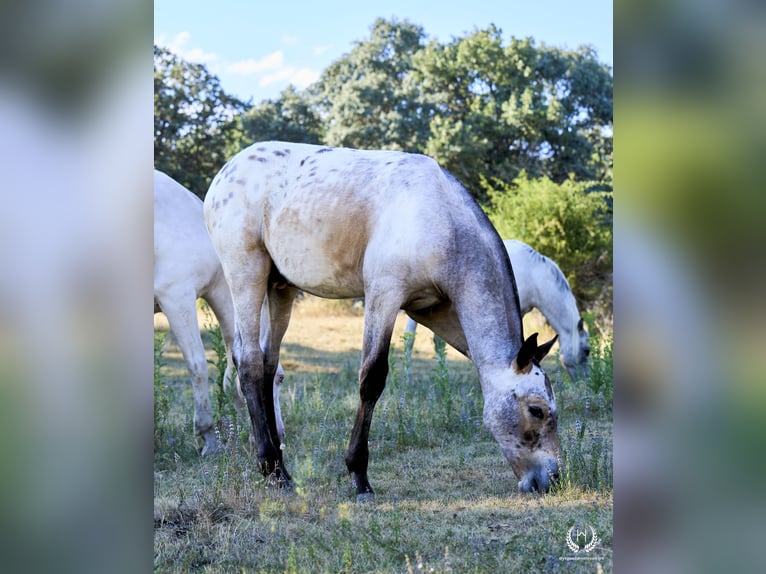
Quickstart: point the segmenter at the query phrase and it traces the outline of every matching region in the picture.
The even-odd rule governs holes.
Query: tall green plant
[[[165,363],[163,351],[166,333],[160,332],[154,332],[154,350],[153,354],[154,366],[154,437],[155,449],[161,446],[165,434],[172,396],[172,391],[164,381],[161,370]]]

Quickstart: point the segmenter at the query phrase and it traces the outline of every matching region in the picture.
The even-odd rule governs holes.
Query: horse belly
[[[279,272],[292,284],[307,292],[326,298],[343,298],[360,297],[364,295],[363,262],[366,245],[366,231],[359,218],[340,216],[332,210],[316,210],[314,216],[307,216],[303,205],[300,209],[283,209],[267,218],[264,233],[266,247]]]

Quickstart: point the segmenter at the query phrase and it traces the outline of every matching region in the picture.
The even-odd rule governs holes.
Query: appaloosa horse
[[[154,170],[154,287],[155,313],[162,311],[167,317],[192,379],[194,399],[194,429],[204,439],[203,455],[217,451],[218,447],[213,425],[208,384],[208,367],[197,318],[196,299],[201,297],[207,301],[219,322],[226,350],[227,367],[224,376],[224,387],[230,388],[233,369],[231,346],[234,339],[234,310],[228,286],[225,281],[221,266],[204,225],[202,201],[186,188],[162,172]],[[280,366],[274,380],[275,387],[274,401],[279,439],[284,439],[284,428],[279,409],[278,392],[284,373]],[[234,397],[235,407],[245,417],[247,413],[237,381]]]
[[[587,363],[590,352],[588,337],[573,294],[566,278],[554,261],[538,252],[527,244],[516,240],[504,240],[503,242],[510,258],[517,286],[522,316],[534,307],[540,311],[559,336],[560,360],[572,381],[587,375]],[[404,331],[415,334],[417,323],[410,317]]]
[[[391,151],[367,151],[278,142],[255,143],[232,158],[214,178],[204,203],[206,224],[233,295],[237,327],[234,356],[253,424],[260,471],[281,484],[292,484],[279,447],[270,381],[277,367],[280,347],[298,288],[325,299],[365,297],[365,320],[359,383],[360,400],[345,459],[358,500],[374,497],[368,477],[368,438],[374,407],[386,384],[390,339],[400,307],[476,363],[484,397],[484,423],[494,435],[518,479],[520,491],[547,490],[558,472],[559,449],[556,404],[549,380],[538,364],[556,340],[537,346],[537,333],[524,341],[518,297],[510,261],[497,232],[468,192],[433,160],[425,156]],[[258,344],[264,298],[268,305],[271,321],[263,347]]]

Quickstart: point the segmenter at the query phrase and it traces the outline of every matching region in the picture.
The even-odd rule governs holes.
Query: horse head
[[[588,361],[590,353],[589,335],[584,326],[582,318],[578,318],[576,329],[572,335],[573,341],[573,345],[562,346],[560,356],[561,361],[570,377],[573,382],[583,378],[587,378],[589,374]]]
[[[494,377],[485,390],[484,423],[498,442],[519,481],[519,489],[524,492],[536,491],[547,492],[558,475],[559,443],[557,429],[557,416],[555,399],[549,379],[539,364],[555,342],[557,337],[540,346],[537,345],[537,332],[526,339],[509,367]]]

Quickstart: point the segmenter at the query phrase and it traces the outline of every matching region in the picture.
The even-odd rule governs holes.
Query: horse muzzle
[[[558,481],[559,475],[558,462],[554,459],[550,459],[536,465],[524,474],[518,484],[518,487],[521,492],[536,492],[545,493],[549,491],[553,484]]]

